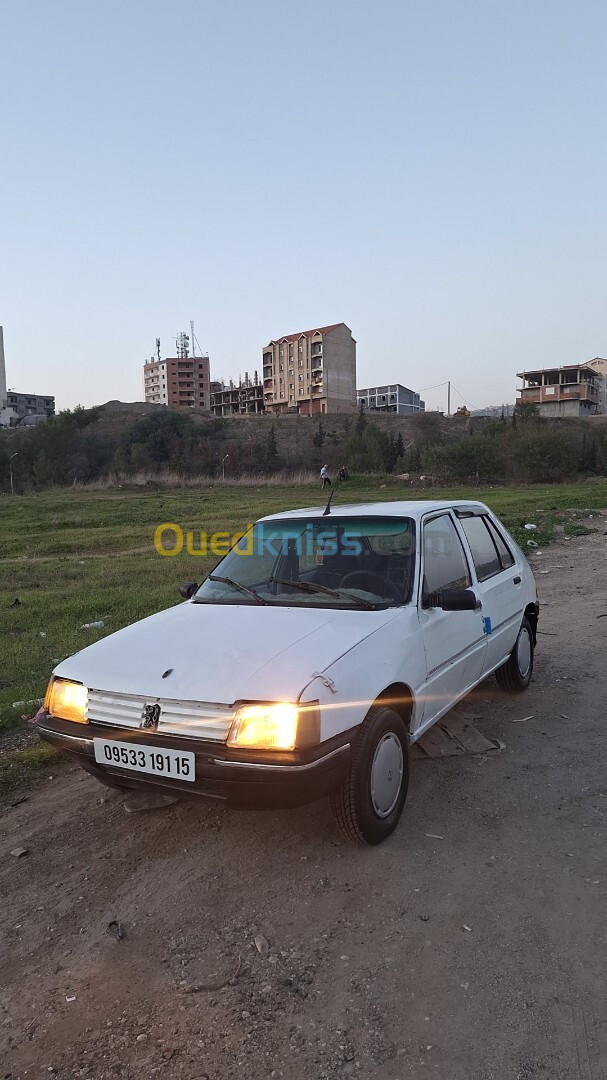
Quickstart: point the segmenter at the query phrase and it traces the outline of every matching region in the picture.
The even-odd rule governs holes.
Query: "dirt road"
[[[446,1080],[604,1080],[607,1075],[607,749],[605,712],[607,621],[606,539],[601,532],[545,551],[534,566],[553,570],[537,577],[543,604],[535,677],[527,695],[509,699],[489,680],[465,706],[484,735],[507,743],[501,754],[415,762],[406,814],[393,838],[377,849],[359,849],[343,843],[325,802],[294,812],[255,814],[184,803],[165,811],[125,815],[121,798],[69,766],[31,792],[28,802],[6,809],[0,823],[0,1076],[13,1079],[38,1076],[186,1080],[345,1078],[392,1080],[433,1076]],[[125,929],[121,942],[105,931],[112,919]],[[19,845],[29,850],[21,859],[9,855]]]

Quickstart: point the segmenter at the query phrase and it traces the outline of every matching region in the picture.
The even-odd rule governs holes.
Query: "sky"
[[[210,354],[212,379],[259,370],[262,345],[279,336],[344,320],[357,340],[358,386],[397,381],[423,393],[429,406],[446,408],[446,380],[453,382],[452,407],[513,402],[519,370],[584,361],[607,352],[607,168],[605,52],[607,45],[607,5],[583,0],[374,0],[253,0],[0,0],[0,322],[4,327],[8,387],[25,392],[55,394],[58,408],[143,399],[142,368],[160,336],[162,355],[175,355],[174,337],[194,320],[199,345]]]

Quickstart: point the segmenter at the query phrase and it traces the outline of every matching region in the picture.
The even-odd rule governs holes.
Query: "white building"
[[[365,388],[357,390],[357,396],[358,406],[371,410],[401,414],[411,414],[425,411],[425,402],[420,399],[420,395],[399,383]]]

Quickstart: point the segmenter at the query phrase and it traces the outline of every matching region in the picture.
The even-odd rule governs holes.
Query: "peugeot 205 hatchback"
[[[304,509],[263,518],[242,537],[203,582],[181,586],[186,601],[114,633],[62,662],[54,671],[37,723],[42,737],[76,758],[84,768],[109,785],[215,798],[246,806],[293,807],[331,793],[340,825],[348,836],[372,845],[385,839],[398,824],[407,793],[409,746],[474,687],[494,671],[501,687],[514,693],[525,690],[531,679],[538,615],[536,586],[524,554],[486,506],[477,502],[412,501]]]

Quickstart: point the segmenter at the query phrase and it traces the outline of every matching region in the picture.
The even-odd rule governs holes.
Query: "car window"
[[[489,518],[485,518],[486,524],[497,547],[501,563],[503,569],[506,569],[514,565],[514,557],[494,523]]]
[[[267,579],[272,573],[276,564],[276,553],[271,547],[269,551],[262,548],[256,550],[254,544],[254,529],[249,529],[245,535],[232,547],[232,552],[211,573],[222,576],[227,572],[226,567],[231,563],[238,567],[237,581],[247,586],[254,586],[260,582]],[[212,595],[221,596],[227,587],[214,585]],[[233,551],[236,556],[231,556]]]
[[[324,517],[276,519],[258,523],[247,532],[197,590],[195,602],[259,603],[322,607],[392,605],[406,603],[411,595],[415,562],[415,524],[410,518],[382,517],[347,518],[341,515],[334,518]],[[212,580],[217,577],[229,578],[232,582]],[[246,588],[254,592],[247,599]]]
[[[423,540],[424,574],[423,590],[425,594],[430,594],[456,588],[468,588],[471,583],[469,569],[461,540],[449,515],[443,515],[427,522],[424,527]]]
[[[461,519],[461,523],[470,547],[477,575],[479,581],[483,581],[501,572],[503,568],[498,554],[498,550],[492,538],[484,517],[476,516],[471,516]]]
[[[412,553],[414,542],[414,532],[402,521],[397,519],[392,522],[381,523],[374,527],[369,527],[367,534],[367,539],[370,549],[377,554],[387,553],[408,555]]]

